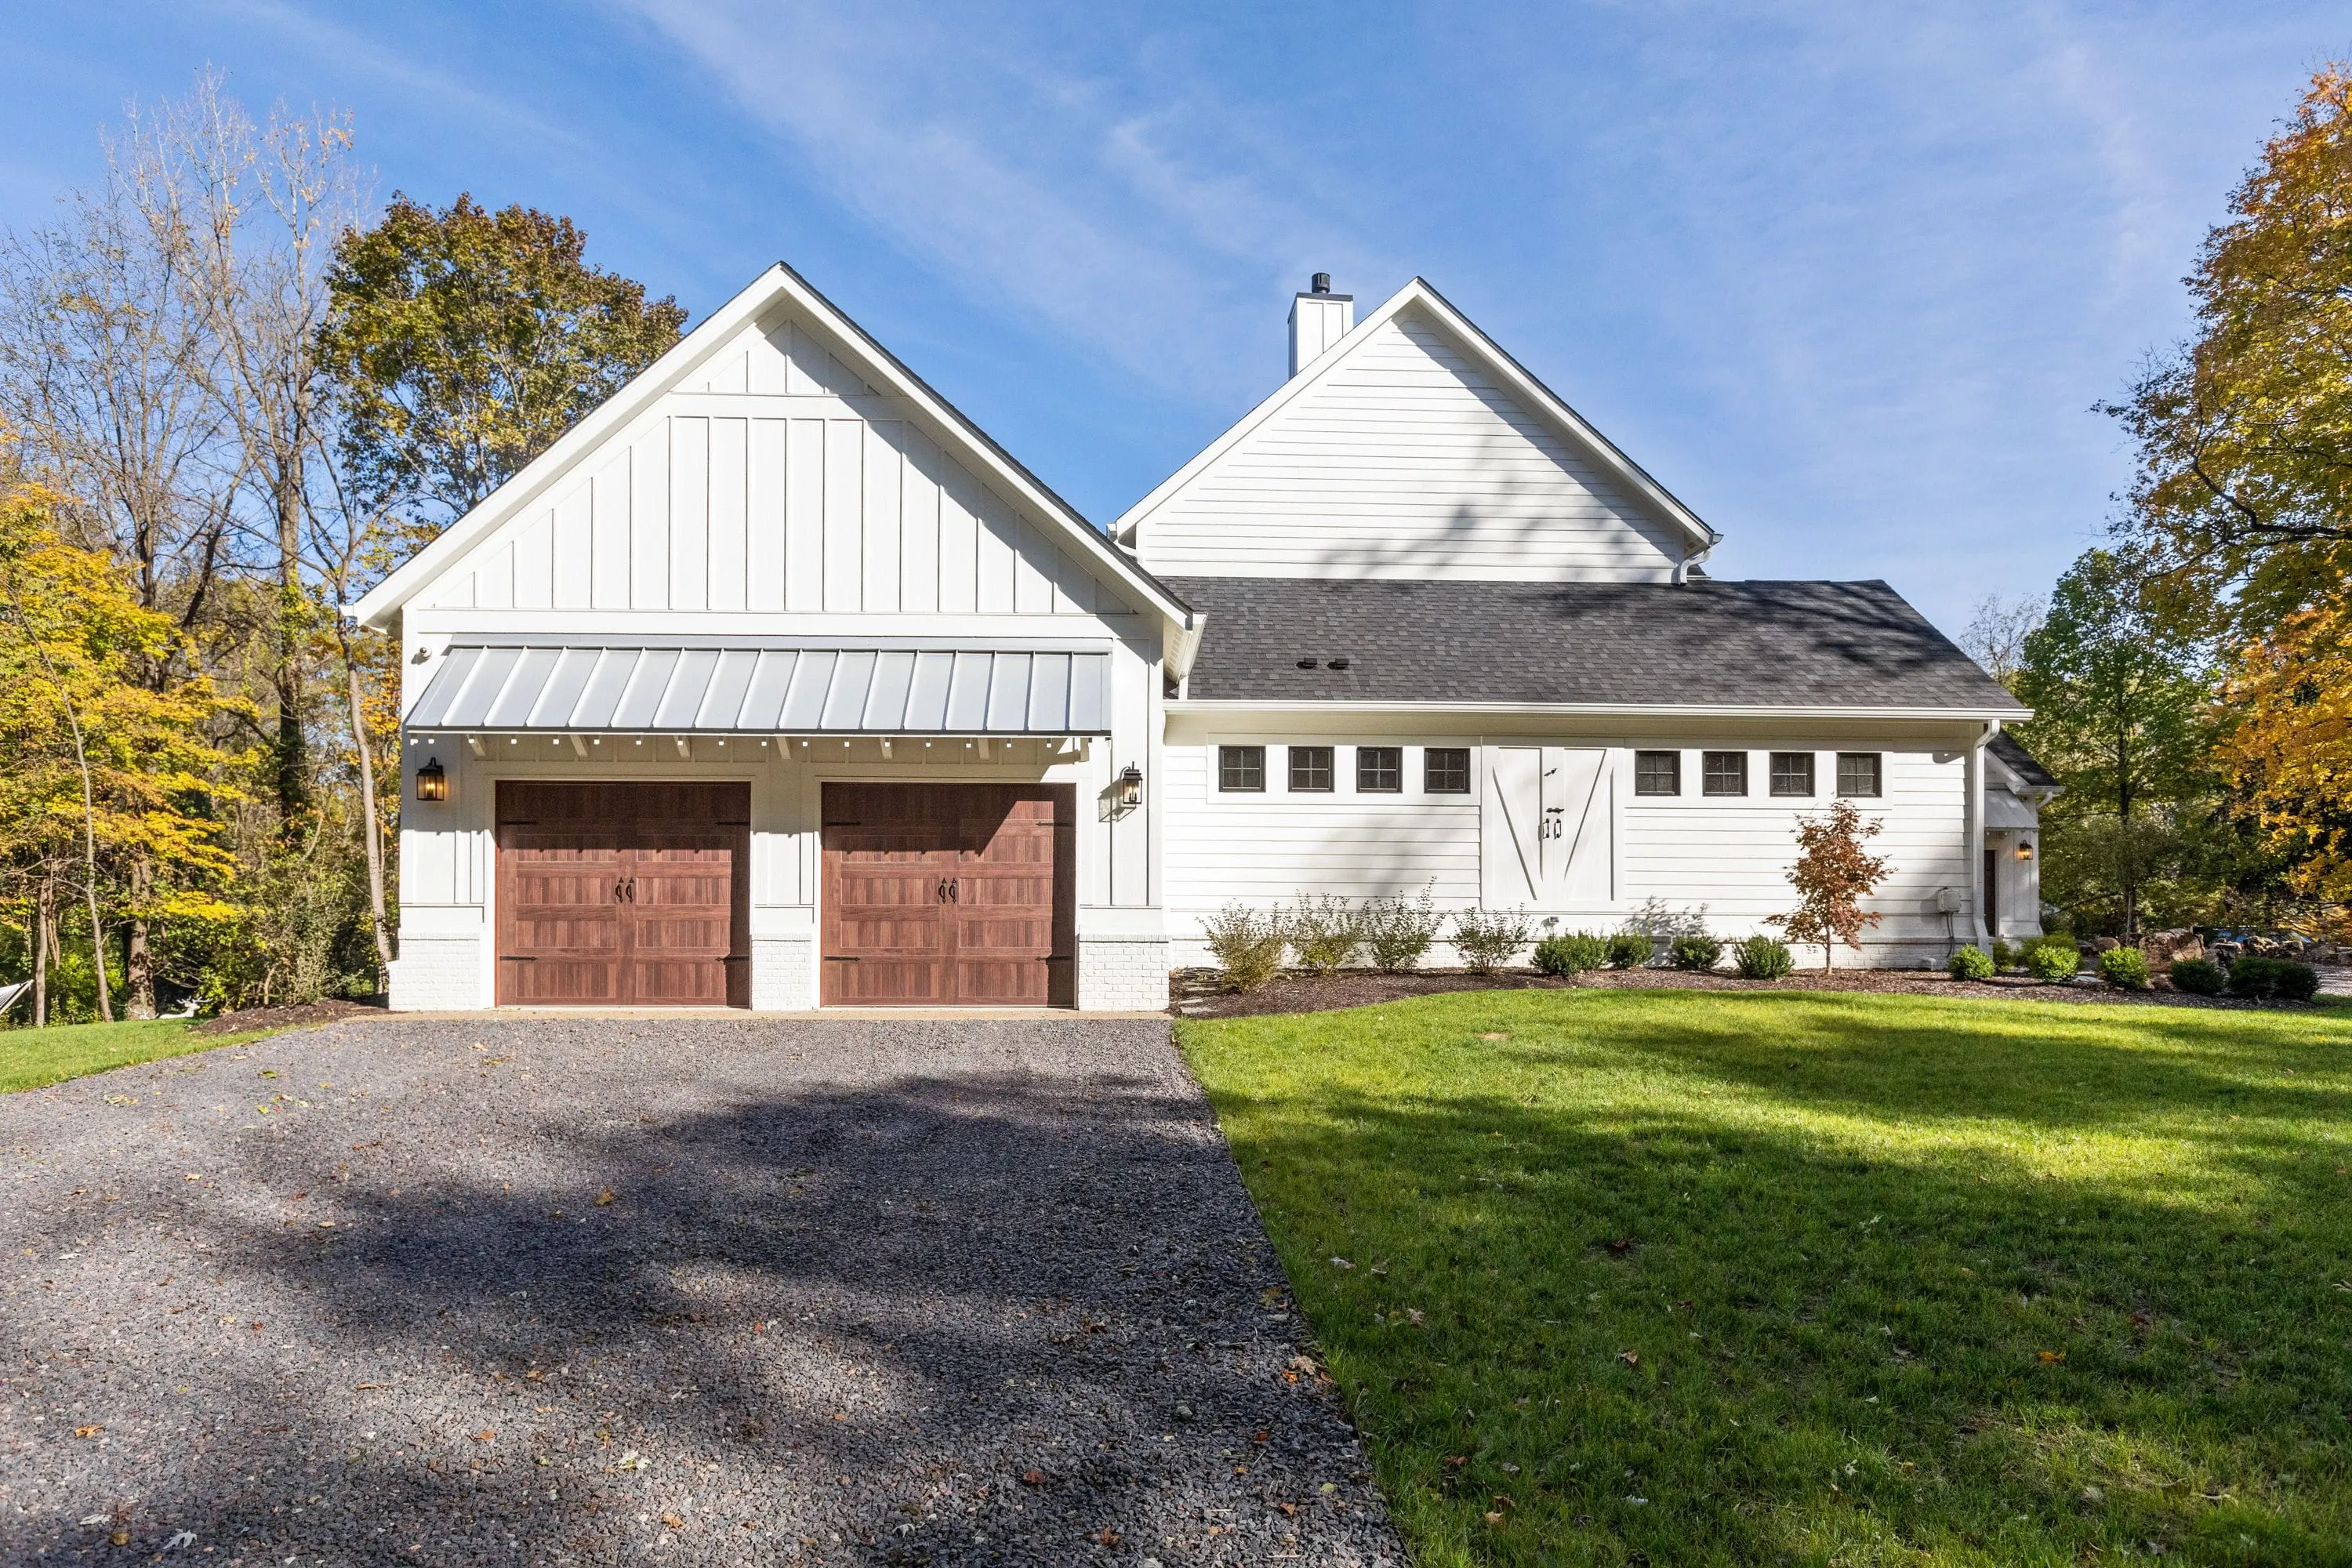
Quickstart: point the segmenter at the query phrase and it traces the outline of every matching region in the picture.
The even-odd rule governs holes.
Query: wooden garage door
[[[835,1005],[1073,1005],[1075,902],[1074,792],[1070,786],[828,784],[824,788],[823,1002]]]
[[[749,786],[745,784],[547,784],[506,782],[498,788],[499,1001],[501,1005],[749,1005]]]

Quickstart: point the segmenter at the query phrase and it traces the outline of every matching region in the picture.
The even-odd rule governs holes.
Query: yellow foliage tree
[[[2272,847],[2288,862],[2290,884],[2308,897],[2334,903],[2352,903],[2352,605],[2341,600],[2285,617],[2274,634],[2246,647],[2225,689],[2225,703],[2236,719],[2221,753],[2254,810]]]
[[[229,757],[207,738],[220,714],[233,706],[201,675],[158,686],[140,681],[138,672],[166,661],[181,634],[171,617],[142,606],[109,557],[66,543],[53,526],[55,498],[37,486],[0,482],[0,858],[26,883],[44,921],[53,917],[58,883],[78,882],[88,918],[100,1017],[113,1018],[105,960],[107,905],[124,915],[216,917],[235,912],[213,889],[233,875],[236,862],[218,843],[217,806],[237,797]],[[111,868],[133,857],[155,872],[132,910],[112,895]],[[55,934],[35,935],[37,974]]]

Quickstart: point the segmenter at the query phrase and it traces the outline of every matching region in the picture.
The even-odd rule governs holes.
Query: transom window
[[[1219,747],[1219,788],[1222,793],[1263,793],[1265,788],[1265,746],[1227,745]]]
[[[1470,792],[1470,753],[1467,748],[1433,748],[1424,751],[1424,792],[1432,794],[1465,794]]]
[[[1811,798],[1814,793],[1814,755],[1811,752],[1772,752],[1770,760],[1770,792],[1773,796]]]
[[[1882,758],[1880,753],[1842,753],[1838,755],[1837,794],[1843,797],[1874,798],[1882,795]]]
[[[1291,793],[1331,793],[1334,788],[1334,748],[1328,746],[1306,746],[1293,745],[1287,748],[1288,763],[1288,788]]]
[[[1402,793],[1402,748],[1389,746],[1359,746],[1356,751],[1356,788],[1359,793]]]
[[[1748,793],[1748,753],[1738,751],[1710,751],[1703,753],[1703,794],[1712,796],[1745,796]]]
[[[1680,794],[1680,752],[1672,751],[1643,751],[1635,752],[1635,789],[1638,796],[1675,796]]]

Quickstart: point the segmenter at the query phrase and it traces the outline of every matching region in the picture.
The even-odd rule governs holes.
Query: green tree
[[[464,195],[440,213],[396,194],[379,223],[343,237],[330,271],[331,313],[321,334],[322,357],[339,384],[343,455],[359,492],[403,513],[413,532],[428,535],[473,507],[677,342],[687,313],[670,297],[648,303],[643,285],[585,262],[585,235],[571,220],[515,205],[492,214]]]
[[[2352,73],[2334,63],[2318,71],[2301,104],[2231,198],[2231,220],[2210,231],[2188,283],[2197,309],[2196,336],[2179,353],[2158,359],[2124,403],[2108,407],[2137,442],[2139,470],[2121,531],[2152,553],[2161,606],[2182,626],[2231,632],[2237,642],[2262,636],[2286,616],[2341,593],[2352,573]]]
[[[2058,581],[2043,624],[2027,637],[2014,689],[2036,712],[2020,735],[2067,788],[2044,814],[2045,877],[2061,905],[2111,896],[2125,934],[2137,935],[2142,890],[2151,882],[2181,870],[2195,846],[2194,802],[2211,797],[2209,679],[2192,647],[2151,602],[2147,561],[2135,552],[2093,549],[2079,558]]]

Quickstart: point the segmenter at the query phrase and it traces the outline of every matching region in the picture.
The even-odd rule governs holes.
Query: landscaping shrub
[[[2318,981],[2316,971],[2310,966],[2290,960],[2254,955],[2239,958],[2228,970],[2227,989],[2231,995],[2261,1001],[2275,1000],[2309,1001],[2316,994]]]
[[[2150,988],[2149,968],[2144,952],[2137,947],[2119,947],[2100,954],[2098,967],[2102,978],[2110,987],[2142,992]]]
[[[1654,955],[1654,942],[1647,934],[1637,931],[1619,931],[1607,939],[1606,965],[1613,969],[1632,969],[1649,965]]]
[[[1224,973],[1226,984],[1235,992],[1246,992],[1258,988],[1280,972],[1290,935],[1289,919],[1279,905],[1260,912],[1234,901],[1203,921],[1203,935],[1209,949]]]
[[[1948,973],[1955,981],[1981,981],[1990,979],[1996,971],[1996,963],[1993,957],[1972,944],[1959,946],[1953,953],[1948,963]]]
[[[1669,945],[1669,962],[1675,969],[1689,971],[1709,971],[1715,968],[1721,957],[1724,943],[1720,940],[1702,932],[1687,932],[1675,937]]]
[[[2209,959],[2199,958],[2175,961],[2169,972],[2174,988],[2187,994],[2209,997],[2221,995],[2225,989],[2226,974],[2220,963]]]
[[[2080,965],[2080,955],[2070,941],[2061,942],[2045,940],[2035,943],[2026,954],[2025,964],[2028,973],[2037,981],[2053,984],[2064,982],[2075,974]]]
[[[1327,975],[1349,964],[1366,942],[1362,916],[1349,898],[1328,894],[1312,898],[1301,893],[1289,918],[1288,940],[1301,967],[1318,975]]]
[[[1990,957],[1996,973],[2005,972],[2014,967],[2017,961],[2017,951],[2005,940],[1996,939],[1992,944]]]
[[[1541,973],[1556,976],[1572,976],[1604,966],[1609,957],[1608,939],[1587,931],[1549,936],[1536,945],[1533,956],[1534,966]]]
[[[1776,939],[1759,934],[1748,938],[1734,948],[1735,963],[1739,974],[1749,979],[1776,980],[1790,973],[1793,968],[1793,957],[1787,944]]]
[[[1475,910],[1457,912],[1454,917],[1456,930],[1454,942],[1466,968],[1475,973],[1490,973],[1531,942],[1533,925],[1523,908],[1510,911]]]
[[[1432,890],[1426,886],[1417,900],[1409,901],[1401,896],[1369,901],[1360,911],[1363,942],[1376,968],[1393,974],[1416,968],[1440,931],[1444,916],[1435,910]]]

